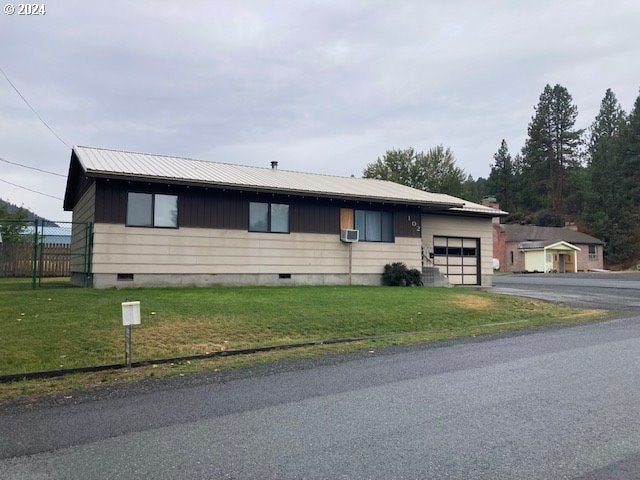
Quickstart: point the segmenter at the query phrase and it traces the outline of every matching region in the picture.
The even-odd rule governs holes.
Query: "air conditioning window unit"
[[[351,243],[358,242],[359,240],[359,230],[349,229],[341,229],[341,234],[340,238],[342,242]]]

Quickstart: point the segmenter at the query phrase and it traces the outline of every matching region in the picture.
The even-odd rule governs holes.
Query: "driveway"
[[[640,273],[579,273],[577,274],[529,274],[497,275],[493,277],[493,292],[498,293],[524,296],[562,303],[582,308],[597,308],[627,312],[640,312]]]

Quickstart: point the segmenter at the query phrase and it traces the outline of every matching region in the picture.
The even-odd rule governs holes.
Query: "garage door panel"
[[[445,266],[447,265],[447,257],[445,256],[434,256],[434,265],[438,266],[442,265]]]
[[[447,238],[445,237],[434,237],[434,247],[446,247],[447,245]]]
[[[444,237],[434,236],[433,241],[433,263],[448,279],[451,284],[458,285],[475,285],[479,284],[479,267],[480,247],[479,239],[473,238],[451,237]]]

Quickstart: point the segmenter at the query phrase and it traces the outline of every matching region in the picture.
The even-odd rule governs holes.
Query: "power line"
[[[35,167],[33,167],[10,161],[0,157],[0,161],[10,164],[33,170],[61,177],[66,178],[66,175],[61,174],[45,170]]]
[[[58,197],[44,193],[25,187],[2,179],[0,179],[0,181],[25,190],[42,195],[58,200],[63,200],[63,198]]]
[[[38,118],[49,131],[61,142],[68,148],[71,148],[47,123],[38,113],[31,105],[9,78],[2,68],[0,66],[0,71],[6,79],[11,86],[29,108]]]

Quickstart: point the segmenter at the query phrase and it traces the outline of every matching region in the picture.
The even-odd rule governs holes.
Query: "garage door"
[[[446,237],[442,236],[434,236],[434,264],[448,279],[451,284],[458,285],[480,285],[480,242],[479,238]]]

